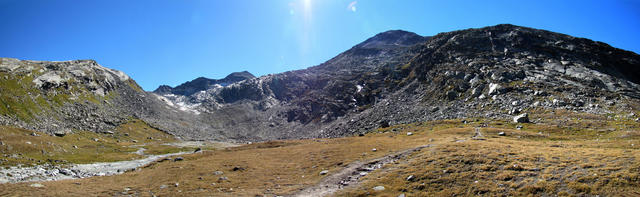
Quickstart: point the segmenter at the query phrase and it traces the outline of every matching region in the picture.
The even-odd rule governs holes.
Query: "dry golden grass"
[[[122,175],[106,177],[96,177],[79,180],[69,180],[43,183],[45,189],[29,188],[30,183],[8,184],[0,185],[0,196],[7,195],[32,195],[75,196],[95,195],[106,196],[123,193],[126,187],[131,189],[127,192],[143,195],[149,195],[153,194],[163,196],[169,195],[186,196],[224,195],[231,196],[254,196],[258,194],[284,194],[291,193],[317,182],[322,178],[318,173],[323,170],[336,171],[356,160],[368,160],[380,157],[390,153],[429,143],[430,131],[416,131],[414,136],[399,135],[387,133],[372,134],[362,137],[351,137],[335,139],[295,140],[259,143],[222,150],[207,151],[203,153],[193,154],[184,156],[184,161],[175,162],[171,161],[158,162],[148,166],[139,171],[129,172]],[[214,171],[223,171],[223,175],[215,175]],[[229,180],[218,180],[226,176]],[[234,171],[235,166],[242,169]],[[438,141],[442,137],[433,137]],[[180,184],[176,188],[175,183]],[[374,147],[377,151],[373,152]]]
[[[507,123],[500,123],[500,128],[486,128],[480,129],[488,139],[480,141],[476,140],[454,141],[425,149],[406,160],[366,176],[361,185],[349,188],[341,192],[336,196],[397,196],[403,193],[407,196],[474,196],[478,195],[497,196],[546,196],[550,195],[573,196],[593,195],[610,196],[640,196],[640,151],[637,145],[640,141],[638,135],[633,134],[620,138],[610,132],[604,140],[595,140],[603,135],[586,135],[575,139],[576,133],[590,133],[582,130],[566,131],[559,127],[545,124],[526,125],[524,130],[506,129],[514,125]],[[374,191],[372,188],[379,185],[385,186],[385,190],[381,192]],[[416,177],[413,181],[405,180],[410,174]],[[497,132],[505,132],[508,136],[497,136]],[[440,132],[452,133],[444,130]]]
[[[437,121],[399,126],[379,130],[362,137],[276,141],[253,144],[183,156],[185,161],[172,161],[156,162],[142,169],[115,176],[51,182],[43,182],[44,188],[29,188],[30,183],[0,184],[0,196],[84,196],[88,195],[107,196],[127,194],[146,196],[232,196],[287,195],[318,183],[323,177],[318,174],[323,170],[329,170],[329,174],[336,172],[355,161],[366,161],[399,151],[427,144],[433,145],[394,163],[389,164],[363,178],[362,183],[339,192],[336,196],[397,196],[402,193],[408,196],[469,196],[480,195],[497,196],[592,195],[635,196],[640,195],[640,150],[640,137],[637,133],[638,124],[624,120],[603,119],[599,128],[582,128],[590,121],[598,118],[582,119],[571,119],[567,116],[548,116],[545,121],[535,124],[523,124],[523,130],[515,129],[516,123],[478,119],[470,120],[466,125],[460,120]],[[480,128],[486,140],[471,140],[475,128],[486,124],[490,127]],[[565,125],[553,125],[565,117],[577,127],[570,129]],[[618,123],[624,124],[625,130],[600,131]],[[382,184],[386,189],[381,192],[373,192],[372,187]],[[412,181],[404,180],[410,175],[417,177]],[[508,136],[498,136],[498,132],[505,132]],[[407,136],[405,132],[414,132],[413,136]],[[213,174],[222,170],[222,175]]]
[[[46,163],[52,163],[56,164],[65,163],[85,163],[102,162],[126,160],[141,158],[142,156],[133,153],[141,147],[148,149],[145,153],[150,154],[158,154],[170,152],[178,152],[183,149],[174,147],[159,145],[162,144],[177,141],[174,137],[161,131],[152,128],[143,122],[138,120],[134,120],[118,127],[113,134],[101,134],[90,132],[80,131],[61,137],[51,136],[47,134],[23,129],[2,126],[0,129],[0,140],[6,145],[0,146],[0,166],[7,166],[20,164],[25,165],[36,165]],[[40,136],[31,136],[32,132]],[[139,141],[135,144],[133,140]],[[97,143],[94,139],[98,139]]]

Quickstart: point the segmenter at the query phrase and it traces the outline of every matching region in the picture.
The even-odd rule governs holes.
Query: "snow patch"
[[[187,101],[187,97],[181,95],[169,94],[163,95],[165,96],[156,95],[157,97],[168,105],[172,107],[174,107],[182,111],[189,112],[196,114],[200,114],[199,110],[198,112],[198,107],[202,104],[198,103],[192,104]]]

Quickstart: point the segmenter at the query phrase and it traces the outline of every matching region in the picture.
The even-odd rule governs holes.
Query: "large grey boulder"
[[[513,117],[513,122],[516,123],[529,123],[528,113],[524,113]]]
[[[58,137],[63,137],[68,133],[70,132],[66,129],[59,129],[61,130],[57,130],[53,132],[54,135]]]

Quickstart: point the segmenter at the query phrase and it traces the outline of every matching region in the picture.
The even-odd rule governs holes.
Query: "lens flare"
[[[356,7],[357,1],[354,1],[350,3],[349,4],[347,7],[347,9],[353,11],[351,12],[356,12]]]

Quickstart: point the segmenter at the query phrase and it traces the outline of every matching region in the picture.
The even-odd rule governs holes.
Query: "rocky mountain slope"
[[[608,113],[631,112],[638,109],[638,100],[640,96],[640,56],[632,52],[617,49],[603,43],[556,33],[511,25],[498,25],[490,27],[443,33],[430,37],[423,37],[406,31],[388,31],[375,36],[320,65],[306,69],[265,76],[240,82],[224,87],[216,87],[192,95],[185,99],[187,105],[199,105],[194,108],[220,134],[236,139],[258,140],[312,137],[332,137],[362,133],[381,126],[427,120],[478,117],[505,118],[536,109],[545,110],[563,109],[593,113]]]
[[[167,105],[157,95],[143,91],[134,80],[122,72],[103,67],[92,60],[81,60],[56,62],[44,61],[25,61],[9,58],[0,58],[0,124],[60,135],[83,130],[101,133],[110,133],[117,126],[125,123],[130,120],[139,118],[157,128],[170,133],[186,133],[199,129],[207,129],[206,124],[199,124],[197,116]]]
[[[364,133],[378,127],[427,120],[484,117],[501,119],[532,111],[552,111],[557,109],[602,114],[627,114],[640,110],[640,56],[632,52],[617,49],[603,43],[546,31],[511,25],[498,25],[489,27],[443,33],[430,37],[425,37],[409,32],[397,30],[380,33],[318,66],[255,78],[247,72],[235,73],[221,80],[199,78],[176,87],[160,86],[154,93],[142,91],[133,80],[121,72],[105,68],[92,61],[42,62],[2,58],[0,64],[1,90],[0,123],[49,132],[83,130],[103,132],[131,118],[141,119],[154,127],[186,139],[255,141],[292,138],[333,137]]]

